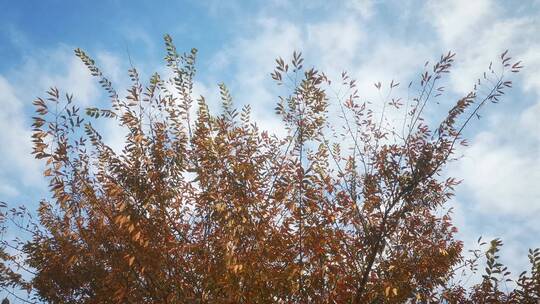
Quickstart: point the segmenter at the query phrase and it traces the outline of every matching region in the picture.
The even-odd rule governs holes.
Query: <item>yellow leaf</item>
[[[77,259],[77,256],[72,256],[68,261],[68,265],[74,265],[72,264],[76,263]]]
[[[224,209],[225,211],[225,204],[223,203],[219,203],[217,204],[216,205],[216,210],[219,212],[223,211]]]

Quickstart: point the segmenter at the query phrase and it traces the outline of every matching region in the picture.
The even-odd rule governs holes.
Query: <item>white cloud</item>
[[[524,88],[527,90],[535,90],[539,96],[540,94],[540,73],[537,72],[540,70],[540,44],[535,44],[527,48],[519,58],[523,60],[525,67],[523,71]]]
[[[32,189],[42,189],[45,183],[41,172],[42,164],[31,156],[32,147],[31,142],[31,122],[30,117],[34,110],[31,104],[36,97],[45,95],[45,91],[54,86],[59,88],[62,94],[67,93],[73,93],[77,104],[83,106],[95,102],[99,92],[94,79],[90,75],[87,69],[73,53],[71,49],[65,46],[61,46],[55,49],[43,50],[33,53],[34,57],[26,58],[21,65],[8,74],[0,76],[0,103],[2,107],[0,114],[0,130],[2,130],[0,137],[0,181],[3,185],[0,189],[0,195],[11,196],[16,195],[16,189],[22,186]]]
[[[536,142],[536,144],[540,143],[540,101],[537,101],[535,104],[523,111],[522,115],[520,117],[520,124],[524,133],[531,137],[531,141]],[[540,155],[536,155],[539,157],[540,158]],[[538,160],[540,163],[540,159]]]
[[[302,51],[306,60],[305,67],[311,67],[313,63],[317,69],[324,71],[336,84],[342,71],[347,71],[357,82],[362,98],[376,102],[379,100],[379,95],[373,84],[378,81],[384,82],[387,88],[391,81],[408,82],[414,74],[418,72],[425,60],[432,56],[434,45],[426,43],[406,41],[376,32],[367,32],[367,20],[357,16],[358,13],[352,6],[371,10],[369,14],[376,14],[374,1],[349,1],[343,6],[329,5],[321,3],[303,4],[323,7],[327,9],[331,8],[333,13],[307,22],[286,16],[274,17],[258,16],[245,21],[247,25],[231,43],[213,57],[211,71],[215,73],[233,69],[233,75],[225,83],[230,86],[234,98],[241,104],[250,103],[253,107],[256,120],[264,130],[280,131],[280,121],[271,112],[280,92],[270,80],[269,73],[274,69],[275,63],[274,59],[281,56],[287,60],[294,50]],[[403,84],[400,92],[406,94],[406,84]]]
[[[540,23],[538,19],[527,16],[506,16],[499,3],[491,0],[482,0],[476,1],[460,0],[454,1],[447,0],[443,1],[431,1],[426,6],[424,19],[436,29],[438,39],[444,48],[451,49],[457,53],[456,65],[452,71],[451,77],[452,87],[456,92],[463,93],[470,91],[475,80],[480,77],[492,61],[496,70],[500,70],[499,65],[499,55],[507,49],[511,50],[509,55],[522,60],[531,59],[538,62],[540,58],[531,44],[531,37],[536,37]]]
[[[307,25],[306,35],[307,44],[306,49],[313,53],[317,54],[317,65],[324,70],[329,72],[333,71],[338,73],[351,67],[351,63],[358,59],[358,51],[363,42],[365,45],[365,33],[361,30],[362,26],[357,19],[349,18],[342,20],[325,21]]]
[[[0,179],[0,196],[3,197],[15,197],[21,193],[16,189],[16,187],[12,185],[5,179]]]
[[[534,151],[521,151],[519,140],[504,143],[497,133],[483,132],[475,137],[470,148],[465,153],[465,157],[459,160],[459,169],[456,175],[465,179],[463,187],[474,197],[473,201],[480,212],[512,215],[527,216],[540,213],[540,189],[537,184],[540,179],[540,142],[536,141]]]
[[[37,96],[42,96],[45,91],[52,87],[56,87],[60,89],[62,93],[74,93],[75,97],[80,104],[85,105],[94,103],[100,92],[96,84],[96,79],[93,78],[88,70],[81,60],[75,56],[72,48],[63,45],[56,48],[35,52],[33,57],[25,58],[24,62],[10,77],[16,86],[18,91],[21,92],[22,98],[31,100]]]
[[[39,166],[31,155],[30,133],[30,124],[24,112],[23,103],[20,98],[16,95],[14,87],[7,79],[0,75],[0,100],[2,107],[0,114],[0,128],[1,132],[0,143],[0,169],[0,182],[4,186],[0,189],[0,193],[7,195],[13,195],[13,181],[19,179],[27,185],[40,182],[40,173]]]
[[[425,20],[434,27],[440,46],[457,52],[456,64],[450,76],[450,87],[455,93],[462,94],[472,88],[472,84],[487,68],[491,60],[498,69],[499,55],[507,48],[512,57],[523,60],[525,67],[519,79],[514,79],[514,87],[502,102],[513,104],[491,108],[483,114],[485,121],[482,131],[472,138],[470,147],[464,150],[464,157],[451,165],[449,174],[465,180],[457,190],[458,208],[455,219],[460,232],[459,237],[465,240],[466,249],[472,248],[478,235],[501,237],[505,243],[501,256],[515,274],[523,270],[527,266],[526,253],[527,248],[540,246],[531,236],[540,233],[537,220],[540,209],[540,189],[537,184],[540,179],[540,102],[530,102],[540,97],[540,79],[537,72],[540,67],[540,49],[537,38],[540,26],[539,19],[526,15],[526,11],[516,12],[519,8],[511,12],[503,7],[504,3],[488,0],[473,1],[461,0],[430,1],[425,7]]]
[[[535,180],[540,180],[540,145],[538,123],[538,104],[526,107],[524,103],[513,101],[504,101],[517,103],[511,108],[518,112],[503,113],[499,112],[487,113],[490,129],[477,135],[465,153],[465,157],[458,162],[459,170],[454,175],[465,178],[463,186],[468,194],[472,195],[477,203],[478,209],[486,213],[497,212],[505,214],[526,216],[532,212],[540,212],[540,192],[535,184]],[[523,88],[537,90],[540,94],[540,81],[535,70],[540,66],[539,48],[529,39],[537,34],[539,23],[535,19],[525,16],[505,16],[498,3],[488,0],[472,1],[431,1],[426,7],[428,14],[427,19],[434,27],[442,44],[456,48],[458,55],[456,68],[452,72],[451,79],[454,91],[463,93],[471,89],[472,84],[488,66],[490,61],[494,60],[494,66],[498,65],[498,55],[507,48],[511,48],[510,54],[526,62],[523,77]],[[512,98],[510,94],[505,99]]]
[[[373,16],[375,12],[374,13],[374,8],[375,4],[373,0],[348,0],[346,1],[345,2],[345,6],[357,12],[361,17],[365,18],[369,18]]]
[[[127,67],[125,67],[123,63],[129,59],[123,60],[119,58],[114,54],[110,52],[106,51],[102,51],[97,53],[96,60],[96,64],[102,71],[111,82],[116,86],[120,84],[119,88],[126,86],[127,82],[126,79],[128,78]],[[93,79],[94,84],[98,80]],[[89,75],[88,70],[85,74]]]
[[[494,8],[494,3],[490,0],[479,0],[475,1],[463,0],[452,0],[436,1],[434,0],[427,3],[425,7],[425,17],[428,22],[432,23],[437,31],[439,36],[443,43],[453,45],[462,43],[463,39],[467,39],[474,36],[478,30],[483,28],[489,25],[489,23],[483,23],[493,14]]]
[[[94,79],[92,79],[87,68],[82,63],[78,58],[70,54],[69,56],[64,57],[58,61],[69,62],[67,73],[65,74],[57,74],[53,75],[42,74],[41,83],[42,81],[43,86],[56,86],[65,90],[71,93],[76,93],[77,97],[81,104],[87,105],[92,103],[98,95],[98,90]]]
[[[301,29],[292,23],[272,18],[261,17],[256,19],[252,29],[257,33],[247,36],[241,36],[236,39],[221,52],[216,54],[213,61],[222,63],[218,66],[214,66],[214,72],[220,72],[227,68],[232,71],[233,76],[224,82],[229,88],[237,106],[248,104],[252,106],[253,118],[262,130],[271,130],[278,133],[284,132],[278,118],[268,109],[272,109],[277,101],[275,92],[276,88],[269,75],[275,67],[275,59],[281,56],[287,58],[296,50],[302,50],[305,43]],[[221,79],[213,83],[199,83],[205,86],[207,92],[215,92],[214,88]],[[216,103],[217,99],[206,98],[209,103]],[[211,95],[216,97],[215,93]]]

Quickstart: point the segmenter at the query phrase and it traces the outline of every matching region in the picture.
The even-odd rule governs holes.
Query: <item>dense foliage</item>
[[[373,103],[361,99],[355,82],[345,72],[335,84],[324,73],[303,67],[304,59],[296,52],[289,63],[279,58],[272,78],[289,92],[280,98],[275,110],[289,133],[282,138],[260,130],[250,117],[249,104],[237,111],[226,86],[221,84],[222,114],[212,114],[204,97],[193,97],[196,50],[179,55],[169,36],[165,36],[166,61],[171,73],[166,79],[156,73],[144,87],[135,68],[129,70],[132,86],[122,98],[90,57],[79,48],[75,52],[108,93],[111,103],[109,108],[87,108],[85,119],[70,95],[63,95],[55,87],[33,102],[37,113],[33,125],[34,156],[47,164],[44,173],[50,182],[51,199],[40,202],[38,222],[28,221],[29,213],[24,208],[9,210],[3,205],[2,221],[6,230],[8,220],[32,234],[28,241],[2,241],[0,284],[7,292],[14,287],[29,290],[29,298],[11,295],[21,301],[56,303],[468,303],[534,303],[540,297],[540,250],[530,251],[531,271],[521,274],[516,288],[508,293],[500,288],[510,275],[498,261],[499,239],[487,244],[487,251],[474,250],[472,259],[466,259],[446,205],[459,181],[441,177],[446,164],[454,159],[457,145],[464,144],[463,130],[486,104],[498,102],[511,83],[506,76],[521,69],[505,52],[465,96],[455,102],[439,123],[423,120],[426,110],[445,95],[441,82],[454,63],[454,53],[445,54],[433,65],[426,64],[418,82],[411,82],[407,90],[417,97],[402,99],[393,96],[399,83],[374,84],[385,98]],[[113,151],[92,124],[93,119],[111,119],[126,131],[124,150]],[[470,288],[464,287],[462,270],[475,271],[484,257],[487,265],[482,281]],[[338,111],[340,115],[330,115],[330,108]]]

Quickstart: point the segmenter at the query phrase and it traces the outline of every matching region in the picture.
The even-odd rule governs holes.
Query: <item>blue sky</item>
[[[162,36],[169,32],[180,50],[199,49],[198,72],[195,91],[215,103],[218,92],[217,84],[223,81],[229,86],[238,105],[249,103],[254,107],[256,120],[262,128],[281,132],[281,127],[272,110],[278,92],[268,77],[277,56],[289,57],[293,50],[302,50],[308,62],[333,75],[345,70],[358,80],[362,94],[368,99],[375,97],[373,82],[396,80],[406,84],[421,71],[424,62],[450,50],[457,52],[456,66],[447,80],[449,93],[446,107],[455,98],[466,93],[492,60],[507,48],[514,57],[524,60],[525,70],[515,80],[515,86],[501,104],[490,106],[484,111],[482,120],[475,122],[468,133],[470,148],[459,151],[464,157],[449,167],[448,173],[464,180],[451,204],[455,209],[455,221],[467,246],[473,244],[478,236],[502,237],[505,244],[502,255],[515,273],[519,273],[527,262],[526,253],[528,247],[540,247],[540,186],[540,33],[540,1],[455,0],[427,1],[382,1],[374,0],[312,1],[269,0],[265,1],[179,1],[175,2],[139,1],[2,1],[0,7],[0,200],[32,207],[46,194],[46,185],[41,177],[40,166],[30,155],[31,101],[52,85],[73,93],[80,105],[101,104],[105,99],[98,85],[72,53],[77,46],[88,52],[120,90],[127,84],[128,53],[143,76],[164,69]],[[121,134],[104,124],[102,132],[113,145],[121,146]]]

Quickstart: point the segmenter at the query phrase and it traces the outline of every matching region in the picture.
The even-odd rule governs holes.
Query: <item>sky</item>
[[[372,83],[396,81],[407,83],[418,76],[426,60],[436,60],[443,52],[456,51],[456,64],[446,82],[448,93],[447,105],[470,90],[474,82],[504,50],[523,62],[523,72],[513,78],[514,86],[501,103],[487,107],[466,133],[470,146],[459,151],[460,159],[449,166],[447,174],[463,180],[449,206],[454,207],[454,220],[467,249],[472,249],[479,235],[486,239],[501,237],[505,245],[500,256],[516,275],[527,266],[527,249],[540,246],[540,72],[540,1],[450,0],[428,1],[382,1],[378,0],[306,1],[273,0],[259,1],[0,1],[0,200],[34,208],[40,199],[47,196],[47,188],[41,172],[41,164],[31,157],[30,130],[33,100],[52,86],[73,94],[80,107],[104,104],[106,99],[97,82],[73,54],[75,48],[84,49],[118,88],[126,87],[128,79],[129,58],[145,78],[155,71],[164,72],[163,34],[170,34],[179,50],[188,51],[193,47],[199,50],[195,91],[208,99],[211,108],[218,104],[218,83],[223,82],[228,85],[237,105],[252,104],[257,123],[263,129],[284,132],[273,110],[279,92],[270,79],[275,57],[289,58],[294,50],[302,51],[307,63],[316,66],[331,76],[346,70],[358,81],[361,95],[368,100],[376,95]],[[102,125],[102,134],[114,146],[121,147],[121,133],[107,125]]]

